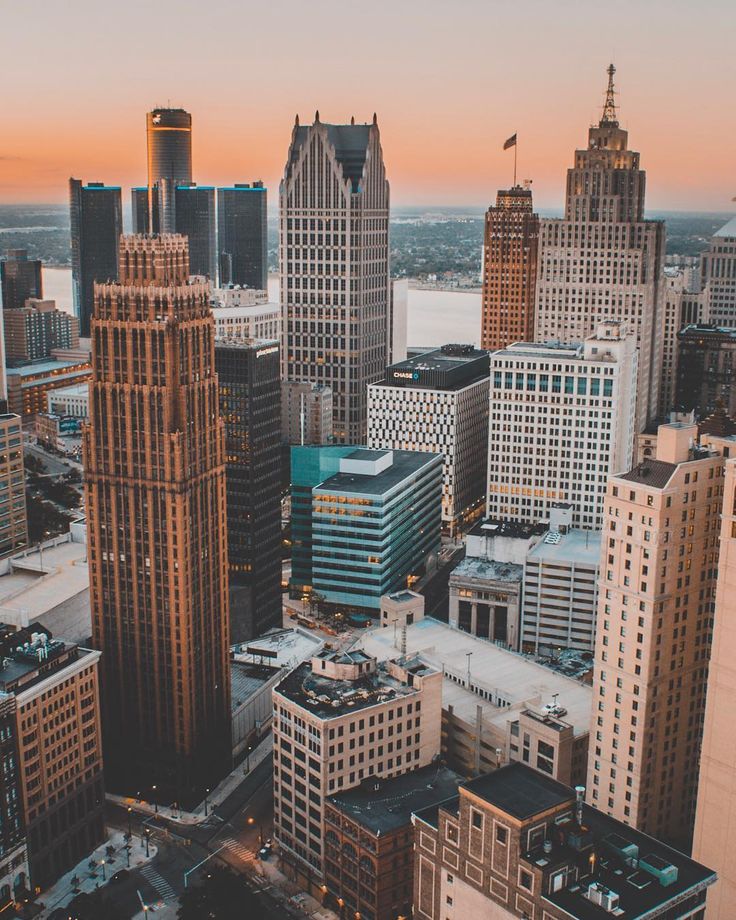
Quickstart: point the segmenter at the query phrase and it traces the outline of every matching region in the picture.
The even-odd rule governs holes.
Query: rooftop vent
[[[608,912],[612,913],[618,909],[619,903],[619,895],[599,882],[594,882],[588,887],[587,897],[593,903],[601,907]]]

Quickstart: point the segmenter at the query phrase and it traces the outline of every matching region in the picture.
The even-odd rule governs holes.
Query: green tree
[[[181,920],[241,920],[248,917],[255,918],[261,915],[261,905],[242,877],[225,868],[213,867],[204,876],[199,884],[186,890],[180,898],[180,905],[177,916]]]

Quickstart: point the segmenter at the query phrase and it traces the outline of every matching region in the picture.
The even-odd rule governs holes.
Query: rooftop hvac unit
[[[601,907],[608,912],[613,912],[619,907],[619,895],[598,882],[593,882],[588,889],[588,899],[593,903]]]

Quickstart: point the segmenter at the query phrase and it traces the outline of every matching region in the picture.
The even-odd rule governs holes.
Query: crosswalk
[[[224,846],[241,860],[246,863],[252,864],[256,862],[256,855],[255,851],[245,846],[234,838],[229,837],[219,839],[218,843]]]
[[[150,866],[146,866],[140,870],[140,873],[164,901],[172,901],[176,900],[176,894],[170,883]]]

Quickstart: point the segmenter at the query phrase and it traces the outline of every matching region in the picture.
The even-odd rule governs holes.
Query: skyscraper
[[[481,347],[490,350],[499,349],[518,341],[532,341],[534,332],[534,305],[539,227],[539,217],[533,211],[531,189],[515,186],[508,190],[498,190],[496,207],[489,207],[485,220]]]
[[[363,444],[367,425],[367,386],[383,377],[387,362],[389,330],[389,195],[376,116],[371,124],[330,125],[320,121],[318,112],[312,125],[302,127],[296,119],[280,194],[280,279],[285,341],[282,362],[284,379],[329,385],[333,393],[333,434],[338,443]]]
[[[118,255],[119,239],[122,233],[122,214],[121,191],[119,187],[109,187],[97,182],[84,185],[81,180],[69,178],[70,200],[72,271],[74,305],[75,313],[79,321],[79,332],[82,337],[89,337],[91,319],[94,303],[94,282],[114,281],[118,275]]]
[[[149,205],[149,213],[154,207],[153,201],[156,196],[160,221],[160,232],[173,233],[176,227],[175,214],[175,194],[177,185],[190,185],[192,181],[192,160],[191,139],[192,123],[191,114],[180,108],[155,108],[146,116]]]
[[[224,423],[220,420],[214,349],[214,329],[207,283],[189,284],[187,240],[177,234],[158,237],[122,236],[120,247],[120,282],[96,286],[92,328],[93,379],[90,385],[90,421],[83,438],[94,645],[103,651],[103,706],[109,785],[119,790],[150,790],[155,785],[166,801],[193,802],[230,768],[230,678],[229,671]]]
[[[719,517],[722,503],[722,457],[719,451],[697,444],[697,426],[674,422],[658,428],[656,456],[609,480],[606,492],[593,681],[595,746],[591,737],[587,789],[593,805],[612,816],[681,849],[688,850],[693,827],[716,577],[718,568]]]
[[[189,261],[191,274],[209,278],[214,285],[216,279],[217,257],[215,229],[216,225],[215,214],[215,190],[212,186],[180,185],[175,188],[175,224],[177,233],[187,236],[189,241]]]
[[[160,233],[160,224],[158,208],[158,189],[155,189],[150,201],[147,186],[131,187],[132,229],[135,234]],[[153,221],[151,226],[149,210],[152,210]]]
[[[42,299],[42,260],[30,260],[26,249],[11,249],[6,252],[5,258],[0,263],[0,280],[2,292],[3,309],[21,309],[29,297]]]
[[[267,290],[268,272],[267,249],[267,191],[262,182],[255,182],[251,184],[238,184],[217,190],[218,206],[218,241],[220,284],[224,286],[231,284],[263,290]]]
[[[250,341],[222,339],[216,342],[215,359],[219,385],[220,413],[225,422],[228,528],[228,547],[231,641],[237,643],[258,636],[270,628],[281,625],[282,615],[281,579],[281,495],[280,446],[281,424],[279,344],[274,341]]]
[[[626,320],[636,336],[638,348],[637,431],[657,415],[662,358],[663,317],[662,270],[665,245],[665,230],[663,221],[644,220],[645,174],[639,167],[639,153],[629,150],[627,132],[618,125],[613,81],[615,68],[610,64],[608,89],[601,120],[589,129],[588,149],[576,150],[574,166],[568,170],[565,218],[541,220],[536,298],[534,341],[581,342],[602,319]]]
[[[701,283],[706,293],[708,314],[707,321],[719,326],[732,327],[736,326],[736,216],[714,234],[709,248],[701,255]]]

